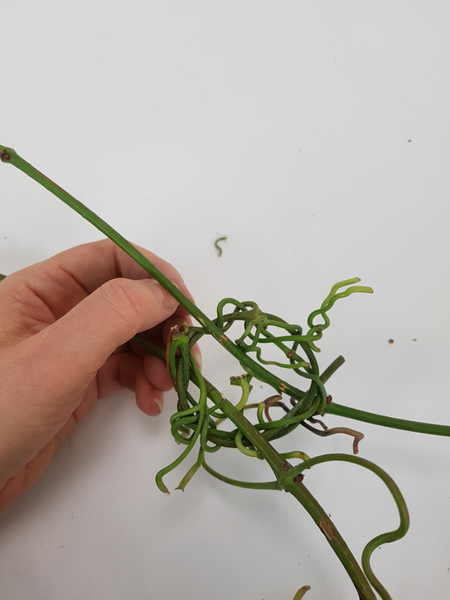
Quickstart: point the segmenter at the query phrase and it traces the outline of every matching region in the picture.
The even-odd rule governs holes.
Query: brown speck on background
[[[388,342],[389,344],[393,344],[394,342],[394,340],[393,339],[389,339]]]

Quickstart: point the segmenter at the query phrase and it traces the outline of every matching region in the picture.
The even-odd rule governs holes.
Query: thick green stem
[[[301,401],[304,396],[304,392],[275,376],[248,356],[229,339],[217,326],[158,269],[126,239],[106,222],[87,207],[43,174],[17,154],[15,150],[0,145],[0,160],[13,165],[47,189],[93,225],[130,256],[167,290],[218,342],[239,361],[245,370],[281,393],[286,393]]]
[[[280,455],[246,417],[219,392],[210,382],[205,379],[208,396],[216,405],[236,426],[269,464],[276,478],[276,482],[269,482],[262,484],[255,484],[255,486],[268,486],[264,489],[279,489],[283,487],[297,499],[307,511],[319,527],[349,575],[357,590],[360,599],[371,600],[376,600],[374,593],[366,577],[351,551],[325,511],[305,486],[299,481],[290,481],[280,484],[292,467],[288,461]],[[137,336],[132,340],[161,358],[165,358],[165,350],[159,345]],[[226,482],[243,487],[254,487],[220,475],[214,471],[214,475]],[[331,539],[328,535],[333,531]],[[211,472],[211,468],[207,469]]]
[[[348,462],[358,465],[371,471],[381,479],[390,492],[396,504],[399,513],[400,523],[397,529],[381,534],[370,540],[363,550],[362,559],[362,566],[367,577],[374,588],[383,600],[391,600],[391,597],[385,588],[374,574],[370,562],[370,558],[373,552],[382,545],[388,543],[398,540],[405,536],[409,528],[409,516],[406,504],[402,495],[398,487],[391,477],[382,469],[377,465],[372,462],[360,457],[338,453],[336,454],[328,454],[311,458],[298,465],[285,475],[285,480],[291,481],[306,470],[320,463],[339,461]],[[284,484],[286,488],[286,482]]]
[[[407,420],[385,416],[356,409],[332,403],[325,407],[325,413],[341,416],[386,427],[427,434],[442,436],[450,436],[450,426],[446,425],[434,424]]]
[[[361,568],[342,537],[327,514],[307,488],[299,481],[285,481],[286,473],[293,468],[269,443],[235,406],[226,400],[212,384],[205,380],[209,396],[218,407],[236,426],[258,451],[259,455],[268,462],[278,482],[300,502],[316,523],[322,532],[349,575],[358,593],[360,599],[371,600],[376,600],[375,594]]]
[[[326,538],[328,542],[350,577],[357,591],[360,600],[376,600],[375,594],[362,570],[345,541],[340,534],[327,514],[306,487],[301,483],[290,482],[285,484],[285,489],[293,495],[302,505],[310,515]]]

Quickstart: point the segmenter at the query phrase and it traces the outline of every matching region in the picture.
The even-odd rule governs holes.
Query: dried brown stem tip
[[[298,591],[295,596],[293,600],[301,600],[307,591],[308,591],[312,588],[308,585],[306,585],[301,588]]]
[[[353,454],[358,454],[359,450],[358,445],[360,440],[364,439],[364,434],[355,430],[345,427],[335,427],[330,429],[326,429],[325,431],[316,429],[311,425],[305,421],[302,421],[301,424],[303,426],[313,433],[320,436],[325,437],[332,435],[339,434],[345,434],[354,437],[353,448]]]
[[[279,395],[274,395],[264,400],[265,407],[264,409],[265,415],[268,421],[271,422],[273,421],[269,413],[269,408],[272,406],[277,406],[283,408],[283,409],[287,414],[288,410],[288,409],[285,404],[281,401],[281,396]]]

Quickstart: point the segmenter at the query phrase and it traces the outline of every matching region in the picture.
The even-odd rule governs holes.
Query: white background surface
[[[302,325],[337,280],[357,276],[376,290],[374,296],[351,297],[332,308],[332,326],[322,341],[322,367],[342,353],[347,362],[327,385],[336,402],[404,418],[450,423],[449,390],[449,74],[449,7],[445,1],[172,1],[0,0],[0,139],[102,216],[127,237],[172,261],[183,275],[201,308],[212,317],[216,303],[224,296],[256,300],[262,308]],[[130,393],[100,402],[71,436],[39,483],[0,516],[0,597],[11,600],[171,600],[179,597],[202,600],[291,600],[300,585],[311,584],[308,600],[344,600],[357,597],[349,579],[307,514],[287,494],[232,489],[201,471],[184,491],[165,496],[154,486],[154,474],[180,452],[170,436],[168,422],[175,400],[170,393],[163,415],[153,420],[139,413]],[[444,598],[450,593],[450,441],[362,425],[361,455],[378,463],[394,477],[408,502],[412,524],[406,539],[375,551],[372,566],[395,599]],[[11,166],[0,167],[0,271],[7,274],[70,247],[101,237],[90,225]],[[397,525],[396,508],[381,482],[350,464],[317,466],[304,480],[337,524],[357,556],[370,538]],[[209,461],[232,477],[271,478],[261,464],[224,449]],[[348,438],[320,440],[302,430],[277,447],[302,449],[312,455],[352,449]],[[228,392],[227,377],[241,372],[219,349],[204,346],[204,373]],[[213,240],[227,234],[222,258],[216,257]],[[187,468],[187,464],[166,479],[174,489]]]

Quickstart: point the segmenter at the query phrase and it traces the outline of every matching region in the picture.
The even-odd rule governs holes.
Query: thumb
[[[26,464],[61,428],[67,421],[100,368],[115,349],[127,341],[137,333],[151,328],[168,318],[176,310],[178,303],[154,280],[139,280],[113,279],[104,284],[83,300],[61,318],[38,333],[18,343],[2,355],[0,388],[7,391],[3,395],[2,418],[6,426],[0,437],[0,447],[6,448],[10,463],[17,466]],[[28,436],[27,447],[22,447],[23,436]]]

